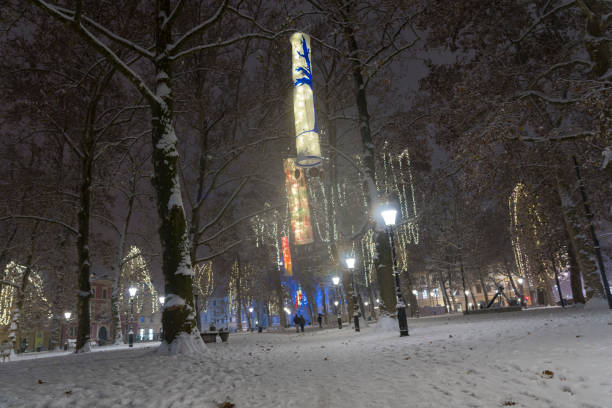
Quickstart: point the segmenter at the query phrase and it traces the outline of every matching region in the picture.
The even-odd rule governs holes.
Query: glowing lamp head
[[[333,278],[332,276],[332,280],[333,284],[337,286],[339,284],[340,278],[338,276],[334,276]]]
[[[135,296],[137,292],[137,288],[133,286],[128,289],[128,290],[130,297],[134,297]]]
[[[518,283],[522,285],[524,280],[522,279],[524,278],[518,278]]]
[[[248,309],[250,313],[252,313],[254,309],[252,308],[254,307],[249,307],[249,309]]]
[[[376,300],[376,303],[380,303],[380,299],[378,297]]]
[[[364,306],[368,306],[369,304],[369,303],[367,300],[365,303],[364,301]]]
[[[66,320],[68,320],[72,317],[71,316],[72,313],[68,311],[69,312],[65,312],[64,315]]]
[[[345,260],[346,264],[349,269],[354,269],[355,265],[355,258],[351,257],[350,257]]]
[[[465,295],[469,295],[470,293],[470,291],[468,290],[466,290],[464,291]]]
[[[418,294],[417,290],[412,290],[413,295],[416,295],[414,296],[418,295]]]
[[[381,213],[382,216],[386,226],[391,226],[395,225],[397,212],[395,209],[390,208],[383,210]]]
[[[337,306],[338,306],[339,302],[338,301],[334,301],[334,305]]]
[[[165,296],[160,296],[159,299],[160,304],[163,305],[164,305],[165,301]]]

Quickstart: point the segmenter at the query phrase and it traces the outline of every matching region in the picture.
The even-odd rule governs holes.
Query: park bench
[[[218,335],[222,342],[227,342],[229,337],[229,331],[224,330],[220,329],[222,330],[210,330],[206,332],[202,332],[201,335],[202,338],[205,343],[215,343],[216,341],[216,336]]]
[[[4,362],[7,357],[10,361],[10,357],[11,353],[13,347],[11,343],[4,343],[0,345],[0,354],[2,357],[2,361]]]

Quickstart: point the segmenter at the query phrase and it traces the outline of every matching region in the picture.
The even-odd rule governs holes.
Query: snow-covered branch
[[[536,20],[518,39],[512,40],[513,43],[519,43],[528,35],[538,26],[540,25],[543,20],[553,15],[562,10],[570,7],[576,4],[575,0],[570,1],[562,4],[554,8],[550,11],[544,14],[538,18]]]
[[[211,260],[212,259],[228,251],[238,245],[242,242],[242,239],[231,244],[222,250],[202,258],[198,258],[193,262],[196,264]]]
[[[598,136],[598,132],[594,131],[582,131],[576,133],[564,135],[561,136],[548,138],[544,137],[525,137],[521,136],[511,137],[504,137],[504,139],[509,140],[514,140],[524,142],[540,143],[543,142],[561,142],[574,141],[586,138]]]
[[[129,81],[133,83],[140,93],[152,104],[157,104],[158,100],[155,94],[146,84],[138,74],[134,71],[114,52],[81,24],[74,24],[73,18],[62,11],[57,7],[42,0],[30,0],[30,1],[53,17],[65,23],[75,30],[87,43],[107,58]]]
[[[210,241],[216,238],[223,233],[238,224],[257,215],[273,210],[279,209],[285,207],[285,204],[281,204],[283,205],[272,206],[255,212],[239,218],[232,223],[218,231],[211,236],[203,239],[198,242],[197,241],[197,245],[205,244]]]
[[[233,193],[228,199],[222,208],[215,217],[214,219],[202,227],[198,232],[198,236],[200,235],[209,228],[219,221],[219,220],[223,215],[240,192],[249,179],[248,175],[235,190]]]
[[[97,214],[92,214],[92,217],[94,217],[102,221],[107,225],[111,227],[119,234],[120,234],[120,231],[116,224],[111,220],[101,215]]]
[[[550,67],[545,71],[537,76],[532,82],[533,85],[542,78],[547,76],[553,72],[559,69],[570,66],[575,65],[584,65],[588,67],[592,67],[593,65],[592,63],[586,60],[576,59],[556,64],[555,64]]]
[[[0,222],[5,221],[11,219],[27,219],[41,221],[54,224],[61,225],[69,231],[77,235],[79,234],[78,230],[71,226],[61,221],[44,217],[35,216],[27,215],[11,215],[0,218]]]
[[[256,39],[275,40],[282,35],[293,31],[294,33],[295,29],[288,29],[276,33],[271,35],[259,33],[251,33],[240,35],[230,39],[214,43],[197,46],[180,52],[176,52],[168,58],[173,61],[195,52],[204,50],[224,47],[235,43],[249,39]]]
[[[140,55],[144,57],[148,58],[152,60],[154,58],[154,54],[150,51],[140,46],[129,40],[124,38],[113,32],[109,30],[105,27],[94,20],[85,16],[81,15],[80,22],[84,22],[90,25],[100,32],[108,38],[126,47]],[[75,24],[76,22],[76,13],[69,9],[63,8],[59,6],[53,6],[67,16],[70,16],[74,14]]]
[[[526,97],[532,96],[540,99],[546,102],[559,105],[566,105],[575,103],[579,102],[579,99],[573,99],[557,98],[549,96],[539,91],[529,90],[531,91],[526,91],[519,94],[519,99],[522,99]]]
[[[164,31],[168,25],[171,25],[177,17],[185,3],[185,1],[183,0],[179,0],[172,11],[171,12],[169,16],[167,16],[161,26],[161,30]]]
[[[396,56],[400,53],[414,46],[421,38],[417,35],[413,41],[402,47],[398,48],[392,53],[385,57],[381,62],[377,64],[376,69],[369,74],[365,80],[363,87],[366,88],[372,78],[374,78],[379,71],[381,67],[385,66],[389,62]]]
[[[194,27],[177,40],[174,44],[168,46],[168,54],[172,56],[176,50],[177,50],[187,41],[191,38],[209,27],[215,23],[220,19],[224,12],[228,4],[228,0],[224,0],[220,7],[216,11],[212,16],[207,20]],[[172,13],[177,9],[175,8]]]

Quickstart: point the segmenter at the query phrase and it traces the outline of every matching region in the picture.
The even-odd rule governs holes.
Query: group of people
[[[296,328],[296,332],[304,332],[304,327],[306,323],[305,319],[302,315],[298,315],[297,312],[293,319],[293,323],[294,323]]]
[[[296,328],[296,332],[304,332],[304,329],[306,322],[305,318],[300,314],[296,313],[293,319],[293,323],[294,323]],[[317,319],[318,325],[319,323],[319,328],[322,328],[322,323],[323,317],[321,313],[319,313]]]

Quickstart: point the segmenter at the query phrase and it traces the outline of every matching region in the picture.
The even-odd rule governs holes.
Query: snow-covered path
[[[371,326],[356,334],[349,329],[310,330],[304,334],[274,333],[231,335],[228,344],[217,343],[209,346],[209,355],[193,358],[159,355],[146,348],[54,357],[0,364],[0,407],[216,407],[225,400],[241,407],[493,407],[499,406],[573,408],[612,408],[612,312],[605,310],[575,310],[542,309],[511,313],[465,317],[458,316],[414,319],[409,321],[411,337],[399,338],[395,329],[388,331]],[[545,370],[552,372],[552,376],[543,374]]]

